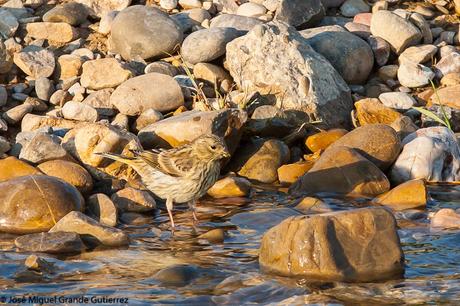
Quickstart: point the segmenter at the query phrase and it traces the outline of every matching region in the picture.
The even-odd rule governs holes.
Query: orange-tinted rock
[[[310,151],[315,152],[326,149],[330,145],[337,140],[349,132],[343,129],[332,129],[328,131],[323,131],[313,135],[309,136],[306,140],[306,146]]]
[[[27,163],[20,160],[15,157],[9,157],[0,160],[0,182],[4,181],[18,177],[30,175],[38,175],[43,173]]]
[[[403,115],[400,113],[382,104],[378,99],[374,98],[368,98],[357,101],[355,104],[356,112],[356,116],[361,126],[369,124],[381,123],[384,124],[390,124]]]
[[[313,197],[304,197],[295,207],[295,209],[300,211],[305,214],[314,213],[318,213],[331,212],[332,210],[328,205],[328,204],[321,200],[321,199]]]
[[[303,175],[313,167],[314,163],[314,162],[309,161],[307,162],[301,162],[290,164],[283,165],[277,170],[278,174],[279,182],[283,184],[285,183],[290,184],[294,183],[297,179]]]
[[[456,85],[454,86],[450,86],[438,89],[437,94],[433,94],[430,98],[429,102],[432,104],[440,104],[448,106],[455,109],[460,109],[460,85]]]
[[[240,177],[234,177],[230,176],[219,180],[208,190],[207,194],[214,198],[237,197],[244,197],[248,195],[251,188],[251,183],[247,179]]]
[[[51,160],[38,165],[38,169],[47,175],[57,177],[63,180],[76,187],[81,193],[86,193],[92,190],[93,186],[93,181],[91,176],[86,169],[79,165],[75,163],[63,160]]]
[[[259,263],[261,268],[266,271],[286,276],[300,276],[310,279],[352,282],[364,282],[394,278],[400,278],[404,272],[404,256],[397,233],[395,217],[385,208],[364,208],[346,211],[307,216],[290,217],[265,233],[262,239],[259,254]]]
[[[152,195],[148,191],[144,190],[135,189],[135,188],[129,187],[122,189],[113,194],[111,199],[115,205],[120,211],[127,212],[142,212],[151,211],[156,208],[156,202]]]
[[[379,204],[390,207],[395,210],[400,210],[416,208],[425,208],[427,201],[427,189],[424,180],[416,179],[401,184],[387,192],[378,196],[373,201]]]
[[[310,171],[309,171],[290,187],[290,192],[296,195],[305,194],[314,194],[322,192],[326,192],[344,194],[359,194],[369,196],[375,196],[384,193],[390,189],[390,184],[384,173],[376,166],[353,149],[341,146],[334,146],[328,148],[321,156]]]
[[[435,213],[431,220],[431,227],[440,228],[460,228],[460,216],[457,212],[452,209],[448,208],[444,208],[442,209],[441,209]]]

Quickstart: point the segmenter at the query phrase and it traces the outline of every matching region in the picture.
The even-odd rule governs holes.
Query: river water
[[[212,243],[196,238],[197,232],[190,226],[190,214],[185,207],[178,207],[175,213],[176,221],[180,226],[173,238],[169,233],[167,215],[162,212],[148,218],[148,224],[120,226],[130,235],[131,241],[129,247],[118,249],[106,249],[98,247],[81,254],[63,257],[40,254],[40,256],[53,264],[50,270],[43,273],[28,271],[24,266],[24,259],[31,254],[15,252],[13,236],[5,235],[0,237],[0,297],[18,297],[30,295],[43,297],[59,295],[69,297],[90,296],[127,298],[130,305],[169,304],[182,305],[302,305],[306,304],[339,305],[391,305],[454,304],[460,300],[460,231],[447,230],[434,232],[429,229],[428,214],[442,207],[460,208],[460,188],[432,186],[430,190],[431,199],[426,212],[411,211],[397,214],[400,236],[406,259],[405,278],[379,283],[364,283],[356,284],[319,282],[310,280],[278,277],[262,273],[258,266],[258,248],[261,237],[265,231],[285,218],[297,212],[288,207],[296,201],[277,190],[258,190],[248,199],[238,199],[202,200],[199,204],[198,215],[201,220],[200,233],[212,228],[224,228],[227,234],[224,244]],[[172,282],[161,281],[153,276],[161,269],[174,265],[185,265],[186,277]],[[330,197],[324,199],[334,211],[366,206],[366,199],[342,199]]]

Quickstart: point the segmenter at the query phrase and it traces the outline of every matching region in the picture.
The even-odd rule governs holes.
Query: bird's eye
[[[212,145],[209,147],[213,150],[215,150],[217,147],[214,145]]]

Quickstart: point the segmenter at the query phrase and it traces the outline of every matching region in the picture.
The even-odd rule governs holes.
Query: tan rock
[[[0,183],[0,221],[0,231],[19,234],[41,232],[49,230],[52,227],[63,217],[71,211],[82,211],[84,208],[84,200],[76,188],[69,184],[57,178],[43,175],[29,175],[11,179]]]
[[[390,124],[394,122],[398,118],[402,117],[402,114],[382,104],[378,99],[374,98],[367,98],[355,102],[356,116],[361,126],[369,124],[379,124],[377,123],[386,124]]]
[[[25,162],[20,160],[15,157],[11,156],[4,159],[0,159],[0,182],[6,181],[15,178],[23,176],[38,175],[43,173],[34,167]]]
[[[57,78],[61,80],[64,80],[70,78],[79,76],[81,72],[81,68],[83,64],[83,59],[79,56],[68,54],[64,54],[66,55],[61,55],[58,59],[57,74]]]
[[[83,69],[81,77],[81,82],[82,86],[93,90],[97,90],[107,88],[113,88],[119,85],[125,81],[132,76],[132,72],[128,69],[124,68],[120,62],[114,58],[102,58],[99,59],[88,61],[83,64]]]
[[[14,53],[13,61],[24,73],[35,78],[43,77],[47,77],[51,76],[55,68],[55,60],[53,52],[50,51],[41,47],[31,45],[25,48],[20,52]]]
[[[200,81],[204,81],[210,85],[215,86],[217,89],[221,89],[223,82],[232,82],[232,78],[228,72],[219,66],[213,64],[207,63],[199,63],[194,66],[193,71],[194,76]],[[223,92],[227,92],[224,89]]]
[[[89,211],[97,217],[98,217],[100,223],[107,226],[116,226],[118,217],[117,218],[118,213],[118,209],[108,196],[101,193],[91,195],[88,199],[87,206]]]
[[[436,228],[460,228],[460,216],[457,212],[452,209],[448,208],[443,208],[436,212],[431,219],[431,227]]]
[[[368,124],[353,130],[335,142],[331,147],[341,146],[345,146],[356,149],[358,153],[372,162],[382,170],[386,170],[397,158],[402,148],[401,142],[395,130],[389,126],[384,124]]]
[[[364,282],[403,277],[404,269],[404,256],[398,237],[395,218],[390,212],[382,208],[364,208],[347,211],[305,216],[290,217],[264,234],[261,243],[259,254],[259,263],[261,268],[266,271],[286,276],[300,276],[311,279],[352,282]]]
[[[460,73],[450,73],[444,76],[443,76],[440,82],[442,86],[447,86],[445,87],[451,86],[460,85]]]
[[[307,162],[301,162],[290,164],[286,164],[277,169],[279,181],[282,184],[291,184],[298,180],[297,179],[303,175],[313,167],[314,163],[315,162],[309,161],[305,161]]]
[[[295,207],[295,209],[300,211],[305,214],[331,212],[332,210],[328,205],[328,204],[321,200],[321,199],[313,197],[304,197]]]
[[[128,187],[118,191],[112,195],[111,199],[119,210],[125,212],[145,212],[154,210],[156,207],[156,202],[152,195],[148,191],[144,190],[135,189],[135,188]]]
[[[406,116],[403,116],[397,119],[392,123],[390,125],[398,134],[401,140],[402,140],[408,135],[414,132],[418,129],[418,127],[412,120],[412,119]]]
[[[317,152],[325,149],[334,142],[349,132],[343,129],[332,129],[328,131],[322,131],[313,135],[309,136],[306,140],[305,144],[308,149],[313,152]]]
[[[47,175],[57,177],[76,187],[81,193],[86,193],[92,190],[93,186],[93,181],[91,176],[86,169],[79,165],[75,163],[69,161],[61,160],[52,160],[40,164],[36,167]]]
[[[34,23],[27,23],[26,28],[27,34],[32,37],[36,39],[46,39],[55,42],[62,43],[66,43],[74,40],[78,38],[78,34],[77,30],[70,25],[66,23],[61,22],[57,23],[45,22],[36,22]]]
[[[68,120],[61,118],[52,117],[36,115],[32,114],[26,114],[21,122],[21,131],[23,132],[28,131],[32,131],[44,127],[50,127],[70,129],[74,128],[77,124],[77,121]]]
[[[460,85],[453,85],[455,86],[450,86],[438,89],[436,94],[431,95],[429,101],[429,103],[436,104],[440,104],[445,105],[451,107],[455,109],[460,109]]]
[[[33,111],[33,106],[30,104],[20,104],[16,106],[3,113],[2,118],[7,122],[12,125],[18,123],[23,119],[25,115]]]
[[[221,228],[216,228],[218,229],[213,229],[209,231],[198,236],[198,239],[203,239],[208,241],[212,243],[223,243],[225,238],[225,231]]]
[[[240,177],[229,176],[219,180],[208,190],[207,194],[214,198],[237,197],[243,197],[248,196],[251,188],[251,183],[247,179]]]
[[[314,194],[322,192],[327,192],[343,194],[357,194],[371,196],[375,196],[384,193],[390,189],[390,183],[380,169],[353,149],[341,146],[334,146],[328,148],[321,156],[310,171],[309,171],[295,183],[291,187],[289,191],[296,195],[305,193],[308,194]]]
[[[425,208],[427,203],[427,188],[424,180],[418,179],[408,181],[399,185],[387,192],[376,197],[373,201],[378,204],[390,207],[395,210],[402,210],[416,208]]]

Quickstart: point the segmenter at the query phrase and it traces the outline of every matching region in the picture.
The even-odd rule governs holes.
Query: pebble
[[[98,114],[96,110],[91,106],[87,104],[73,101],[70,101],[65,103],[61,111],[64,118],[72,120],[90,122],[96,122],[98,119]]]
[[[162,113],[153,109],[147,109],[140,114],[133,125],[133,130],[138,131],[149,125],[159,121],[163,119],[163,117],[164,117]]]
[[[214,198],[237,197],[243,197],[248,196],[251,188],[251,184],[249,180],[241,177],[228,176],[221,179],[216,182],[207,192],[207,194]]]
[[[44,101],[49,101],[49,100],[51,96],[54,92],[54,87],[53,82],[49,79],[45,77],[40,77],[35,80],[35,91],[38,98]]]
[[[113,22],[115,18],[118,14],[120,12],[116,11],[109,11],[103,15],[100,21],[98,29],[98,32],[105,35],[110,33]]]
[[[59,159],[72,160],[69,154],[60,144],[60,139],[56,136],[43,132],[39,132],[34,135],[25,145],[24,143],[18,158],[36,164],[45,162],[51,160],[55,159]]]
[[[394,109],[403,110],[407,110],[416,105],[417,103],[415,99],[413,97],[406,93],[402,92],[386,92],[388,93],[383,93],[379,96],[379,100],[386,106]]]
[[[340,10],[340,11],[344,17],[353,17],[358,14],[362,13],[366,13],[370,11],[370,8],[368,4],[362,0],[347,0],[341,5]]]
[[[74,1],[83,4],[90,9],[90,14],[98,17],[102,17],[107,13],[111,11],[121,11],[127,8],[131,4],[132,0],[96,0],[98,1],[92,0],[76,0]]]
[[[113,88],[108,88],[100,90],[91,93],[81,102],[94,108],[97,112],[98,116],[114,116],[117,112],[116,108],[110,103],[110,97],[113,92]]]
[[[31,45],[26,47],[20,52],[14,54],[14,62],[23,72],[32,77],[36,79],[40,77],[50,77],[55,69],[55,60],[53,52],[43,48],[36,46]]]
[[[117,219],[118,211],[117,207],[108,196],[102,193],[97,193],[99,194],[94,194],[89,197],[87,203],[87,207],[89,211],[97,217],[100,223],[104,225],[113,227],[117,225]]]
[[[433,59],[438,50],[437,46],[431,45],[418,45],[420,46],[415,46],[407,48],[406,50],[402,52],[398,59],[399,63],[410,62],[412,62],[418,64],[422,64],[428,61]]]
[[[80,75],[83,62],[82,58],[76,55],[66,54],[64,54],[58,58],[58,65],[57,74],[59,79],[61,80],[65,80],[78,77]]]
[[[83,64],[82,68],[81,81],[82,86],[94,90],[98,90],[106,88],[114,88],[121,84],[132,76],[132,72],[128,69],[124,68],[120,62],[113,58],[101,58],[103,59],[98,59],[87,61]]]
[[[262,21],[256,18],[244,16],[229,14],[223,14],[216,17],[212,18],[210,26],[213,28],[231,28],[235,30],[240,31],[246,32],[250,30],[255,26],[263,23]]]
[[[61,22],[37,22],[33,23],[27,23],[26,28],[28,35],[36,39],[44,39],[48,40],[52,42],[63,43],[67,43],[73,41],[79,37],[78,32],[76,29],[67,23]]]
[[[176,0],[160,0],[160,7],[167,10],[172,10],[176,8],[178,4],[178,1]]]
[[[195,278],[199,276],[199,271],[197,267],[189,265],[176,265],[162,269],[153,275],[153,279],[154,279],[162,283],[167,285],[180,286],[184,286],[189,283]]]
[[[85,6],[80,3],[76,2],[71,2],[63,4],[62,6],[56,6],[47,12],[43,16],[43,21],[48,22],[52,22],[56,23],[63,22],[75,26],[77,26],[85,22],[88,15],[88,11]]]
[[[118,191],[112,195],[111,199],[117,208],[119,210],[123,212],[146,212],[154,210],[156,207],[156,201],[148,191],[144,190],[140,190],[128,187]]]
[[[14,107],[3,113],[2,118],[8,123],[13,125],[18,123],[22,120],[25,115],[33,111],[33,106],[29,104],[21,104],[19,105]]]
[[[266,12],[266,8],[262,5],[256,3],[250,2],[246,2],[239,6],[237,12],[235,13],[242,16],[253,17],[257,17],[265,14]]]
[[[429,68],[425,66],[411,62],[403,62],[399,67],[397,76],[399,81],[401,85],[410,88],[415,88],[424,86],[430,84],[430,81],[435,77],[435,73]]]
[[[225,232],[223,229],[219,228],[215,229],[213,229],[209,231],[198,236],[198,239],[203,239],[209,241],[207,242],[216,243],[223,243],[225,239]]]

